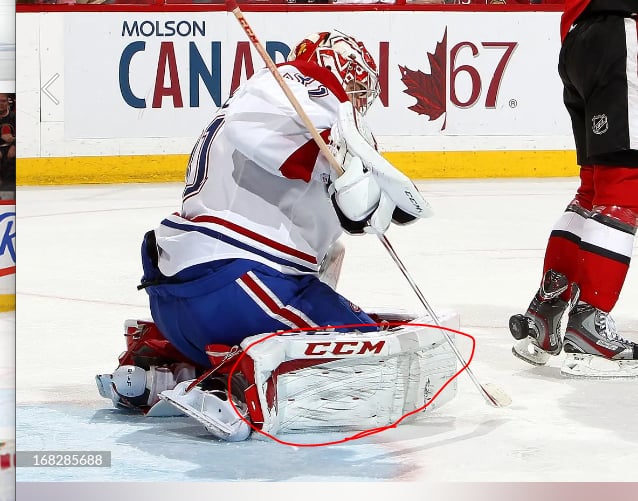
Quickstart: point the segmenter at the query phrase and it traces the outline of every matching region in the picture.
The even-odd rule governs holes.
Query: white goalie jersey
[[[272,75],[265,69],[256,73],[221,109],[200,137],[190,157],[181,211],[166,218],[156,230],[160,269],[164,275],[171,276],[188,267],[215,259],[244,258],[260,262],[288,274],[316,273],[329,247],[341,235],[342,230],[327,193],[330,167]],[[328,70],[298,61],[281,65],[278,69],[325,140],[336,120],[338,105],[347,98]]]

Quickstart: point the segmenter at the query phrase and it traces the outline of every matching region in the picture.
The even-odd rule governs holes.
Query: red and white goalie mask
[[[329,32],[322,32],[309,35],[293,48],[288,57],[289,61],[300,60],[313,62],[330,70],[341,83],[350,100],[360,113],[365,113],[379,93],[379,87],[377,67],[372,57],[361,41],[336,30]]]

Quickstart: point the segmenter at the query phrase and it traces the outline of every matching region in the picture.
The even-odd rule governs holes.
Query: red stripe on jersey
[[[183,218],[189,221],[197,223],[213,223],[222,226],[270,247],[278,251],[315,265],[317,264],[316,257],[302,252],[296,249],[284,245],[238,225],[214,216],[197,216],[193,218]]]
[[[285,319],[290,322],[290,324],[300,328],[309,328],[314,326],[311,325],[298,315],[285,307],[281,307],[273,298],[274,293],[261,285],[249,273],[240,278],[240,279],[246,286],[264,305],[272,313]]]
[[[315,141],[311,139],[290,155],[284,162],[280,168],[281,173],[287,178],[292,179],[299,179],[309,183],[316,162],[319,154],[319,147]],[[320,134],[327,144],[330,130],[323,130]]]

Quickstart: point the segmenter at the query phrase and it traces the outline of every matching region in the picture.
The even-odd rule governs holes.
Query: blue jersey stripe
[[[191,225],[176,223],[167,219],[160,223],[165,226],[183,231],[196,231],[210,237],[224,242],[238,248],[260,256],[280,265],[290,267],[306,273],[316,273],[315,269],[304,266],[273,255],[242,242],[220,232],[204,227],[195,227]]]

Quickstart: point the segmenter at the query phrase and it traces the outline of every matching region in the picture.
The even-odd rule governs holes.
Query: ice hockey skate
[[[215,437],[227,441],[246,440],[254,429],[269,435],[334,431],[358,431],[376,428],[414,419],[418,410],[430,412],[453,399],[456,394],[456,358],[450,345],[440,330],[430,327],[434,321],[427,315],[421,316],[403,312],[376,311],[371,313],[372,318],[386,328],[370,333],[323,331],[300,332],[277,336],[268,332],[246,338],[239,347],[208,345],[207,352],[213,368],[206,370],[181,363],[146,366],[147,362],[167,361],[165,356],[174,352],[168,343],[158,343],[160,334],[155,325],[147,321],[126,320],[125,327],[128,349],[120,358],[122,364],[111,374],[98,374],[96,381],[100,395],[111,400],[115,407],[140,411],[149,417],[188,416],[201,424]],[[459,330],[459,316],[453,312],[443,312],[437,316],[443,328]],[[145,366],[128,365],[134,362]]]
[[[358,431],[390,425],[421,407],[430,411],[451,400],[456,395],[456,380],[450,380],[456,370],[456,360],[449,345],[436,329],[421,327],[419,323],[428,324],[429,317],[414,318],[410,315],[382,315],[383,320],[414,321],[417,325],[408,324],[383,331],[369,333],[351,332],[304,332],[273,337],[273,332],[245,338],[241,346],[245,354],[231,380],[231,394],[226,385],[228,373],[210,378],[180,383],[174,389],[161,392],[160,398],[196,420],[216,437],[228,441],[245,440],[253,429],[267,436],[289,433],[308,433],[331,431]],[[458,315],[441,316],[443,324],[458,327]]]
[[[560,327],[562,317],[569,303],[560,298],[561,294],[566,291],[569,284],[566,276],[553,270],[548,270],[544,276],[542,284],[528,308],[525,314],[518,314],[511,317],[509,321],[509,328],[512,335],[517,340],[512,349],[512,353],[517,357],[533,365],[545,365],[552,355],[558,355],[561,351],[562,347]]]
[[[629,378],[638,377],[638,344],[622,338],[618,335],[615,324],[610,314],[602,311],[585,302],[579,302],[570,310],[564,342],[564,350],[567,355],[561,370],[562,375],[572,377],[605,378]]]
[[[248,410],[243,398],[246,383],[240,375],[234,375],[231,380],[232,395],[228,390],[226,382],[228,378],[214,376],[191,388],[192,381],[185,381],[178,384],[174,389],[165,391],[158,395],[160,399],[171,404],[187,415],[201,423],[207,431],[216,437],[231,442],[246,440],[252,431],[248,421]]]

